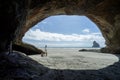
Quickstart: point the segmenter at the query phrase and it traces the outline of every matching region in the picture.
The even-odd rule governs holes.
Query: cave
[[[102,51],[100,52],[105,52],[114,53],[115,55],[120,53],[120,27],[119,28],[120,24],[120,0],[11,0],[13,1],[0,0],[0,18],[1,24],[0,22],[1,27],[0,32],[0,58],[1,62],[0,65],[1,70],[0,71],[4,74],[0,74],[0,79],[5,80],[8,80],[10,76],[11,76],[10,80],[48,80],[46,79],[35,79],[39,77],[37,76],[32,76],[25,73],[26,72],[20,64],[25,64],[24,62],[17,65],[14,64],[19,60],[18,56],[15,57],[18,57],[14,59],[15,56],[13,55],[9,55],[5,52],[10,48],[8,48],[11,43],[12,43],[13,49],[17,51],[23,52],[28,55],[31,54],[39,54],[44,53],[42,50],[38,49],[34,46],[29,44],[26,44],[22,42],[22,39],[25,33],[32,27],[40,21],[41,21],[46,18],[53,15],[59,15],[63,14],[68,15],[84,15],[86,16],[94,22],[99,28],[102,34],[105,39],[106,46],[100,50]],[[43,73],[38,74],[37,72],[38,68],[36,69],[35,70],[35,65],[34,68],[33,73],[36,75],[42,75]],[[101,69],[100,71],[97,72],[100,80],[100,77],[103,76],[101,70],[103,70],[105,69]],[[97,71],[87,71],[88,73],[89,78],[92,80],[92,78],[89,73],[93,73]],[[107,80],[111,79],[113,80],[115,78],[107,78],[105,76],[103,80],[107,79]],[[28,68],[27,66],[23,66],[27,68],[28,73],[32,74],[32,70],[31,73]],[[114,64],[116,65],[114,66],[119,67],[119,62]],[[106,68],[108,69],[112,70],[112,66],[110,66]],[[115,80],[119,80],[119,74],[117,77],[117,74]],[[44,67],[45,69],[46,70],[41,70],[45,72],[49,69]],[[21,55],[15,53],[19,53],[17,52],[13,52],[17,55],[19,55],[21,58]],[[60,74],[64,71],[59,71],[59,75]],[[108,76],[112,76],[107,74],[110,72],[106,73],[103,74],[106,74]],[[39,68],[41,68],[42,64],[41,66],[39,63]],[[84,73],[84,71],[80,71],[80,73]],[[16,73],[18,74],[16,74],[12,73],[12,71]],[[20,74],[16,72],[20,72],[19,71],[21,70]],[[3,75],[6,78],[4,79],[3,79]],[[30,64],[28,64],[32,66],[34,65]],[[20,67],[22,69],[17,69]],[[38,64],[38,63],[35,62],[35,64]],[[61,77],[62,80],[62,75],[60,75]],[[19,78],[17,78],[18,76],[19,74]],[[32,60],[31,63],[33,63]],[[34,79],[31,78],[34,77]],[[25,77],[30,77],[28,78]],[[6,76],[7,74],[7,78]]]

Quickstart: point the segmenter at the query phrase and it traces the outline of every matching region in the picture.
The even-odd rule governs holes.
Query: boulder
[[[13,46],[13,50],[15,50],[26,54],[27,55],[33,55],[38,54],[42,55],[46,53],[42,50],[40,49],[39,49],[36,47],[30,44],[25,43],[21,42],[22,43],[14,43]]]

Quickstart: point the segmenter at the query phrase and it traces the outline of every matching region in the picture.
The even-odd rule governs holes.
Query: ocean
[[[79,50],[83,49],[96,51],[94,50],[100,50],[100,48],[96,48],[86,47],[87,48],[83,47],[85,48],[72,47],[53,47],[55,48],[51,47],[52,48],[48,47],[50,48],[46,48],[48,53],[78,53],[79,51]],[[42,49],[44,52],[45,50],[45,48],[39,48]]]

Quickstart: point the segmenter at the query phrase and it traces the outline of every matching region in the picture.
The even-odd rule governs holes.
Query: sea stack
[[[93,41],[93,46],[91,47],[100,47],[100,45],[95,41]]]

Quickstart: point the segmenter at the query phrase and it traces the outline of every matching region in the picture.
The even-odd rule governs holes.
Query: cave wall
[[[2,18],[1,19],[6,24],[2,23],[1,24],[5,26],[2,26],[4,28],[0,30],[1,34],[0,35],[1,39],[0,42],[1,50],[2,48],[5,49],[3,47],[11,35],[15,35],[14,42],[18,43],[22,41],[22,38],[26,32],[27,31],[36,24],[46,18],[53,15],[59,15],[63,14],[70,15],[84,15],[91,19],[98,27],[101,31],[102,34],[106,41],[106,49],[109,49],[110,52],[120,51],[120,37],[119,39],[120,31],[119,33],[120,27],[120,8],[119,10],[120,4],[120,0],[31,0],[27,1],[21,0],[14,0],[10,1],[3,1],[0,7],[2,10],[5,6],[5,10],[1,11],[0,13]],[[8,30],[5,29],[9,28],[8,29]],[[2,15],[1,13],[2,12]],[[6,20],[3,20],[4,19]]]
[[[1,20],[0,25],[0,52],[2,51],[6,51],[9,43],[11,43],[9,42],[15,40],[16,36],[17,38],[17,33],[15,32],[19,31],[19,28],[22,28],[25,23],[26,18],[27,14],[27,9],[28,5],[27,7],[28,1],[26,0],[6,0],[8,1],[4,0],[0,0],[0,22]]]

